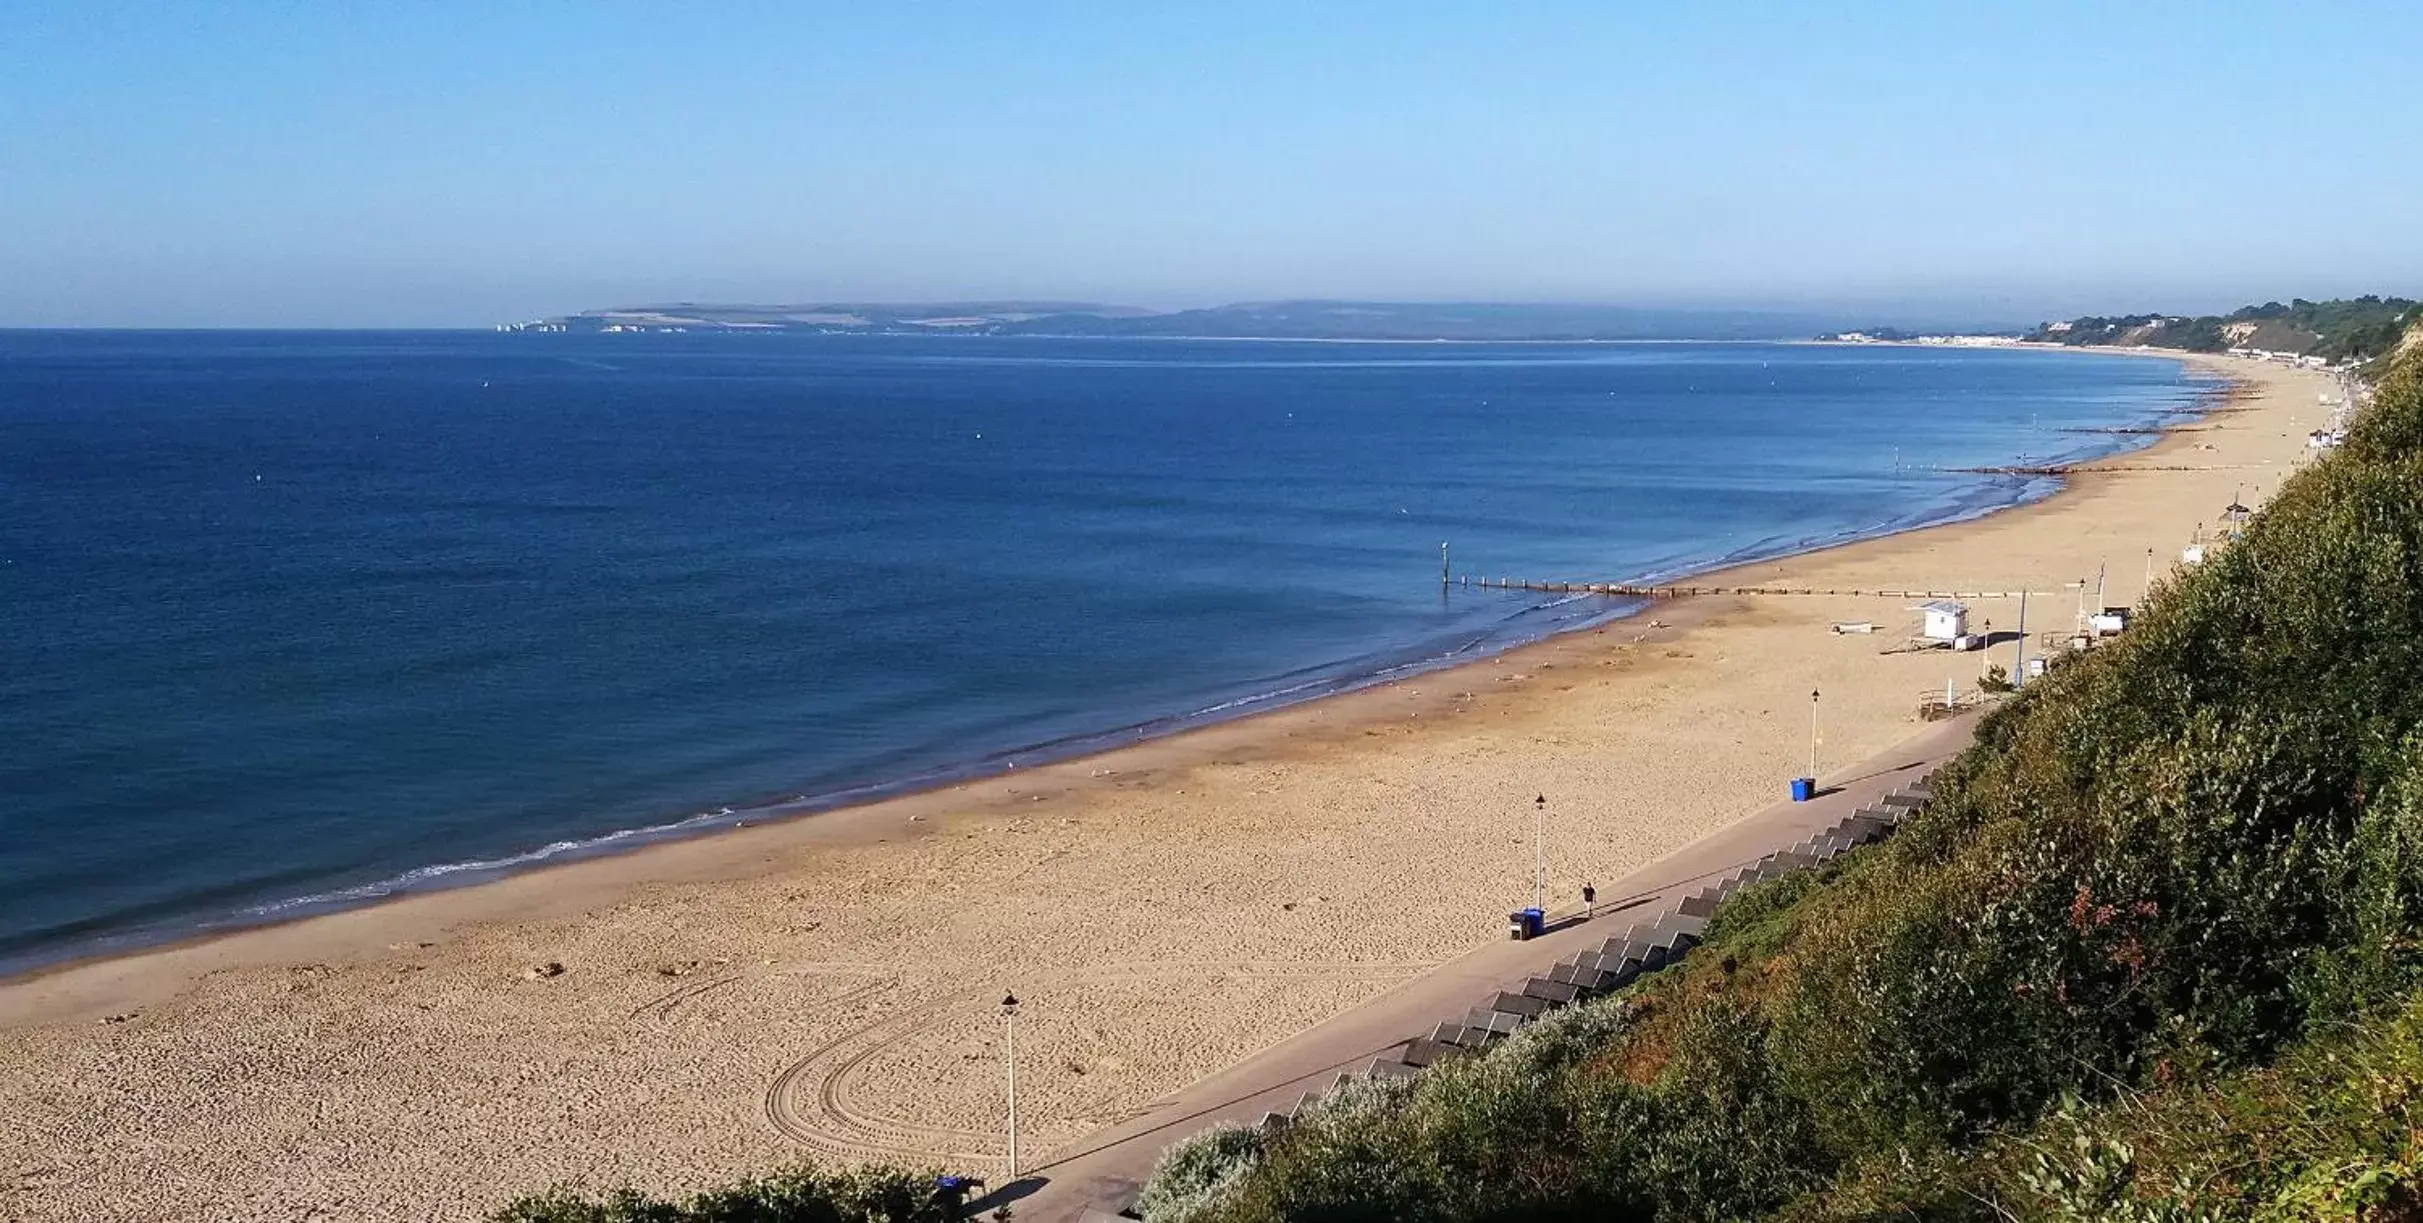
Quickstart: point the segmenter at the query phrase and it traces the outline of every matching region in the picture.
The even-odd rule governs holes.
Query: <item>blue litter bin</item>
[[[1795,802],[1806,802],[1815,796],[1816,784],[1813,778],[1802,777],[1792,779],[1790,785],[1791,800]]]
[[[1511,938],[1517,941],[1526,941],[1540,936],[1544,928],[1544,912],[1537,908],[1526,908],[1509,913],[1509,933]]]
[[[944,1207],[952,1218],[962,1218],[969,1196],[976,1190],[982,1188],[985,1183],[980,1177],[945,1174],[935,1177],[935,1200]]]

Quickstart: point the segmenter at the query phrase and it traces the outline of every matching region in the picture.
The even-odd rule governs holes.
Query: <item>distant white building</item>
[[[1947,600],[1937,600],[1922,605],[1922,634],[1926,639],[1950,642],[1968,635],[1966,617],[1969,609],[1963,603]]]
[[[1981,334],[1930,334],[1915,337],[1914,342],[1924,345],[1967,347],[1997,347],[2015,345],[2021,342],[2016,337]]]

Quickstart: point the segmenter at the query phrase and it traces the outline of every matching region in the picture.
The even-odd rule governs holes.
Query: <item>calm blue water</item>
[[[2153,422],[2205,389],[2170,362],[2085,355],[1728,345],[1399,345],[696,336],[0,333],[0,965],[337,905],[736,818],[771,804],[794,810],[1248,710],[1535,637],[1620,611],[1603,602],[1438,587],[1441,540],[1466,572],[1600,580],[1671,574],[1976,512],[2050,490],[2047,484],[1897,470],[2085,454],[2127,439],[2064,429]]]

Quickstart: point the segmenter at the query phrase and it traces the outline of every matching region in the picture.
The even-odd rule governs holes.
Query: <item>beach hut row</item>
[[[1283,1110],[1273,1110],[1260,1118],[1263,1128],[1283,1127],[1302,1111],[1329,1094],[1363,1079],[1408,1077],[1436,1061],[1478,1050],[1518,1031],[1559,1008],[1618,990],[1683,958],[1700,943],[1708,921],[1722,901],[1741,888],[1797,870],[1822,865],[1851,850],[1882,840],[1929,800],[1931,772],[1802,841],[1734,871],[1690,893],[1674,910],[1630,927],[1594,947],[1561,960],[1547,973],[1529,978],[1517,989],[1500,991],[1459,1019],[1448,1021],[1361,1066],[1343,1072]]]

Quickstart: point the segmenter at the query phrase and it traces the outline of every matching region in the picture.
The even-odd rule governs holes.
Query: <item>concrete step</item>
[[[1489,1005],[1491,1010],[1528,1019],[1535,1018],[1549,1010],[1553,1005],[1549,1000],[1524,993],[1499,992]]]
[[[1529,1021],[1526,1017],[1484,1008],[1476,1008],[1467,1014],[1463,1024],[1468,1030],[1481,1033],[1484,1040],[1491,1040],[1511,1034]]]
[[[1477,1040],[1469,1032],[1465,1024],[1454,1020],[1437,1025],[1431,1033],[1429,1039],[1441,1045],[1453,1047],[1467,1047],[1468,1043]]]
[[[1522,992],[1531,997],[1559,1006],[1573,1003],[1581,992],[1574,984],[1550,978],[1535,977],[1526,982]]]
[[[1805,854],[1789,850],[1763,858],[1760,867],[1763,878],[1772,879],[1791,871],[1803,869],[1814,864],[1814,860]]]
[[[1598,966],[1607,969],[1620,969],[1626,960],[1637,957],[1645,948],[1645,929],[1636,929],[1622,938],[1611,940],[1595,953],[1598,958]]]
[[[1892,821],[1855,812],[1836,825],[1836,829],[1860,844],[1870,844],[1882,839],[1894,826]]]

